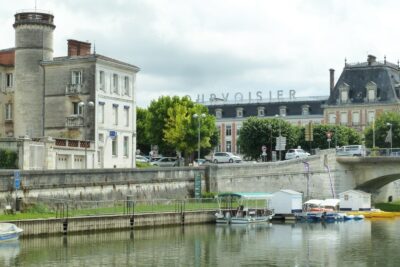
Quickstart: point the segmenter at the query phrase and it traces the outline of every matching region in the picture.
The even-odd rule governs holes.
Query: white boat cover
[[[326,199],[319,205],[324,206],[329,206],[334,207],[338,205],[340,201],[340,199]]]
[[[311,199],[307,201],[303,204],[308,205],[314,205],[318,206],[321,205],[322,201],[323,203],[323,200],[315,199]]]

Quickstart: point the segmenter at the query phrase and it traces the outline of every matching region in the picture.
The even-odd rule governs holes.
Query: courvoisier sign
[[[259,101],[259,102],[263,101],[282,100],[287,99],[291,100],[295,99],[296,90],[288,90],[288,96],[284,96],[284,90],[277,90],[276,92],[270,91],[265,92],[261,91],[257,91],[254,95],[252,92],[244,93],[240,92],[234,93],[222,93],[218,95],[214,93],[209,94],[208,96],[204,94],[198,94],[196,100],[197,103],[212,102],[218,101],[227,102],[243,102],[247,100],[248,102]]]

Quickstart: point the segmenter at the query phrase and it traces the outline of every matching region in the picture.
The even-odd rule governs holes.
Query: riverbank
[[[215,210],[210,210],[208,211],[198,211],[176,212],[153,213],[126,215],[113,215],[91,216],[64,218],[36,219],[30,220],[8,221],[13,223],[24,230],[22,237],[42,235],[52,235],[84,232],[85,233],[98,231],[119,230],[136,229],[136,228],[194,224],[212,223],[216,220],[214,216]]]

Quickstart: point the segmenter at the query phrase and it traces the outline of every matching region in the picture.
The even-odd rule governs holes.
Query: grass
[[[400,212],[400,201],[396,201],[398,202],[384,203],[379,203],[375,204],[375,207],[381,209],[383,211],[396,212]]]
[[[22,220],[73,217],[107,215],[151,213],[172,212],[189,211],[212,210],[218,209],[218,205],[214,199],[203,199],[197,200],[192,199],[183,201],[171,200],[162,200],[147,202],[136,202],[134,206],[132,205],[128,207],[126,206],[126,202],[97,202],[101,205],[93,208],[94,202],[89,203],[92,207],[84,207],[76,205],[71,205],[67,207],[64,207],[63,213],[59,210],[52,210],[47,206],[43,204],[36,204],[32,206],[24,212],[20,212],[13,214],[0,214],[0,221]],[[80,205],[86,204],[83,201]],[[107,204],[110,206],[103,206]]]

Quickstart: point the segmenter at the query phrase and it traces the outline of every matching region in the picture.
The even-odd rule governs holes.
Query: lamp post
[[[270,124],[269,123],[268,128],[270,132],[270,144],[271,158],[271,162],[272,160],[272,149],[273,151],[272,146],[272,125]]]
[[[279,152],[279,161],[281,161],[282,142],[281,131],[281,117],[284,117],[284,115],[280,115],[276,114],[275,117],[278,118],[279,118],[279,136],[278,138],[279,142],[278,140],[279,146],[278,144]]]
[[[390,142],[390,154],[392,151],[392,138],[393,140],[392,131],[392,123],[386,123],[386,125],[390,127],[388,134],[385,141],[388,142]]]
[[[373,133],[373,146],[372,146],[374,150],[375,148],[375,116],[373,116],[372,119],[372,123],[373,123],[372,127]]]
[[[90,108],[94,107],[94,102],[90,101],[86,102],[86,103],[82,101],[78,103],[78,106],[82,108],[83,122],[84,131],[85,147],[85,169],[87,169],[87,143],[86,143],[88,138],[87,137],[87,126],[88,128],[87,121],[87,109]],[[89,144],[90,146],[90,142],[89,140]]]
[[[203,112],[202,114],[198,115],[200,114],[193,114],[193,118],[196,119],[198,119],[198,162],[200,158],[201,138],[200,134],[201,124],[201,118],[205,118],[206,116]]]

